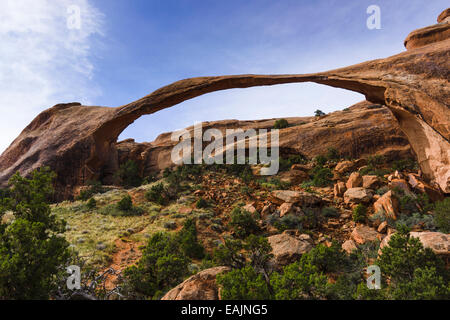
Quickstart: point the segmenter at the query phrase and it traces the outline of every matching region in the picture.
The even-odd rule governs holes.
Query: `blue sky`
[[[1,0],[0,9],[0,35],[2,42],[0,54],[0,105],[2,133],[0,150],[5,149],[27,124],[41,111],[57,103],[75,101],[90,105],[119,106],[140,98],[165,85],[184,78],[199,76],[254,73],[263,74],[318,72],[378,58],[386,57],[404,50],[403,41],[410,31],[435,23],[437,15],[448,6],[448,1],[398,0],[381,1],[285,0],[225,0],[60,0]],[[205,95],[151,115],[142,117],[124,131],[120,138],[134,138],[138,141],[151,141],[160,133],[188,126],[197,121],[228,119],[253,119],[311,115],[318,108],[326,112],[342,109],[365,98],[357,93],[313,84],[291,84],[280,86],[229,90]],[[67,7],[73,4],[81,6],[81,30],[66,30]],[[377,4],[381,9],[381,30],[369,30],[366,25],[368,5]]]

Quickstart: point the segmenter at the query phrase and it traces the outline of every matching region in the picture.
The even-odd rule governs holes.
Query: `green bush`
[[[316,299],[322,299],[325,297],[327,290],[327,277],[319,271],[317,267],[313,265],[308,261],[301,260],[297,262],[284,267],[282,273],[274,273],[271,278],[271,282],[274,292],[274,298],[278,300],[293,300]]]
[[[12,210],[16,219],[10,225],[0,224],[0,300],[15,299],[23,300],[40,299],[49,299],[53,291],[57,286],[56,279],[70,255],[68,248],[70,244],[63,238],[56,235],[65,231],[65,222],[57,220],[55,215],[52,215],[48,202],[53,193],[53,186],[52,182],[56,175],[47,168],[43,168],[32,172],[31,178],[24,178],[18,172],[9,179],[10,191],[3,194],[1,210]]]
[[[322,116],[326,115],[327,114],[322,111],[318,109],[319,110],[317,110],[314,112],[315,116],[319,117]]]
[[[420,226],[426,230],[435,230],[436,228],[436,224],[433,215],[426,214],[422,214],[418,212],[414,212],[416,213],[409,214],[405,214],[401,213],[395,223],[395,227],[397,228],[400,226],[407,226],[408,228],[412,228],[416,226]]]
[[[146,192],[145,196],[148,201],[156,203],[162,205],[166,205],[170,202],[170,197],[166,188],[163,183],[158,183],[153,186]]]
[[[122,286],[129,299],[138,299],[159,298],[167,291],[182,282],[184,278],[189,275],[188,267],[189,259],[184,253],[176,236],[173,236],[166,233],[155,233],[149,240],[142,252],[142,256],[136,265],[126,268],[123,272],[123,281]]]
[[[87,205],[88,209],[92,209],[91,210],[95,208],[96,208],[97,204],[96,200],[94,198],[90,198],[87,203]]]
[[[117,208],[120,210],[125,211],[129,211],[133,208],[133,204],[131,196],[127,194],[117,203]]]
[[[340,214],[338,210],[334,207],[324,207],[321,212],[323,217],[329,217],[336,218],[340,216]]]
[[[362,204],[358,204],[353,210],[353,216],[352,214],[353,221],[363,223],[366,221],[367,215],[367,207]]]
[[[196,202],[196,208],[200,209],[202,208],[206,208],[208,207],[208,203],[205,199],[201,198]]]
[[[181,248],[185,254],[187,256],[194,259],[202,259],[205,255],[205,251],[203,246],[198,242],[197,235],[197,231],[195,219],[188,219],[184,222],[183,229],[177,234],[180,244]]]
[[[87,183],[88,188],[81,191],[78,197],[77,196],[77,200],[81,200],[85,201],[92,197],[95,194],[99,193],[103,193],[106,191],[105,190],[100,182],[96,180],[89,180]]]
[[[229,225],[233,230],[237,238],[243,239],[252,234],[260,232],[261,230],[254,216],[254,215],[239,207],[237,207],[232,210],[231,215],[231,220],[229,223]]]
[[[304,230],[303,229],[302,219],[297,216],[292,214],[287,214],[289,215],[286,215],[281,218],[277,218],[273,216],[274,221],[271,221],[271,224],[275,226],[280,232],[291,229],[296,229],[300,231]]]
[[[285,119],[279,119],[275,121],[274,125],[274,129],[280,129],[287,128],[289,125],[288,121]]]
[[[142,178],[140,175],[138,165],[132,160],[128,160],[127,162],[121,165],[119,169],[116,173],[116,176],[120,182],[121,185],[127,188],[137,187],[141,185],[142,183]]]
[[[392,165],[392,170],[394,171],[398,170],[399,172],[404,171],[417,171],[419,167],[418,168],[418,163],[413,159],[407,158],[409,159],[402,159],[394,161]]]
[[[389,241],[389,245],[384,247],[377,263],[381,270],[383,276],[389,278],[389,286],[384,289],[384,295],[392,299],[450,299],[450,288],[447,283],[450,279],[450,272],[445,268],[445,263],[428,248],[424,248],[422,244],[418,238],[410,237],[407,229],[401,228],[399,232],[393,235]]]
[[[326,187],[333,183],[332,182],[331,178],[333,177],[333,173],[332,172],[329,168],[321,167],[316,167],[313,171],[313,175],[312,182],[314,186],[319,187]]]
[[[267,284],[263,277],[263,275],[255,271],[253,267],[248,265],[241,269],[235,269],[225,274],[219,274],[217,277],[217,282],[221,289],[221,297],[225,300],[267,300],[272,298]]]
[[[450,197],[447,198],[440,202],[435,203],[435,209],[434,213],[435,219],[436,224],[439,229],[440,230],[445,233],[449,233],[450,231]]]
[[[328,148],[327,155],[326,153],[326,158],[331,161],[337,161],[341,159],[341,157],[340,153],[337,149],[333,148]]]

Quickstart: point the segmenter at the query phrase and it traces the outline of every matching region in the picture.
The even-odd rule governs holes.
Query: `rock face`
[[[57,188],[60,197],[70,196],[75,186],[83,185],[88,179],[108,179],[118,167],[120,152],[129,152],[117,144],[117,138],[124,129],[142,115],[150,114],[204,94],[220,90],[291,83],[312,82],[347,89],[364,94],[369,102],[385,105],[391,110],[401,129],[405,134],[416,154],[425,178],[436,183],[445,193],[450,193],[450,96],[449,92],[450,66],[450,40],[448,36],[448,13],[440,15],[440,23],[425,30],[421,29],[410,35],[406,41],[407,51],[388,58],[371,61],[335,70],[313,74],[269,75],[240,75],[192,78],[179,81],[162,88],[141,99],[117,108],[83,106],[75,103],[57,105],[41,113],[31,122],[0,157],[0,183],[3,187],[11,175],[17,171],[25,175],[42,166],[49,166],[58,173]],[[308,123],[301,137],[295,128],[286,128],[286,147],[295,146],[303,151],[305,144],[318,145],[317,140],[308,143],[308,137],[314,140],[320,130],[332,146],[338,140],[340,145],[348,144],[353,131],[347,131],[348,139],[335,134],[344,127],[327,117],[321,117],[320,122]],[[135,153],[144,159],[155,157],[171,158],[152,150],[146,155],[143,145],[143,153]],[[308,133],[318,125],[322,126],[314,137]],[[168,151],[156,142],[153,147]],[[361,123],[370,133],[371,127]]]
[[[168,292],[161,300],[219,300],[218,287],[215,280],[217,275],[231,270],[227,267],[215,267],[208,269],[204,270],[193,276],[189,278],[179,285],[173,289]]]
[[[310,242],[306,240],[302,240],[295,237],[287,232],[283,232],[285,233],[275,235],[268,238],[268,240],[273,249],[274,259],[275,264],[279,266],[284,266],[294,262],[300,258],[302,254],[310,251],[313,247]]]

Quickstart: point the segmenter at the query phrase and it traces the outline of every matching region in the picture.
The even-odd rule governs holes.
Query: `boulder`
[[[384,221],[378,226],[377,231],[380,233],[385,233],[387,230],[388,225],[386,221]]]
[[[244,206],[243,207],[244,210],[248,212],[253,214],[254,213],[257,211],[253,204],[254,203],[250,203],[248,204],[247,204]]]
[[[359,172],[353,172],[350,176],[346,183],[347,190],[348,189],[362,187],[363,183],[363,180]]]
[[[345,251],[350,254],[352,251],[357,249],[357,247],[354,241],[350,239],[346,241],[342,244],[342,249]]]
[[[334,184],[334,197],[339,198],[337,197],[342,197],[347,189],[344,182],[336,182],[338,183]]]
[[[268,240],[273,250],[272,252],[274,256],[274,263],[279,266],[284,266],[294,262],[300,258],[302,254],[309,252],[313,247],[310,241],[300,239],[292,235],[288,232],[284,232],[281,234],[274,235],[269,237]]]
[[[407,177],[409,185],[415,190],[421,193],[423,193],[427,194],[430,199],[435,202],[443,200],[443,196],[439,189],[431,186],[420,179],[418,175],[410,173]]]
[[[293,203],[289,203],[287,202],[283,204],[279,207],[280,215],[280,217],[282,217],[292,212],[293,212],[294,207]]]
[[[430,248],[435,254],[447,257],[449,257],[450,253],[450,235],[438,232],[432,232],[427,231],[423,232],[410,232],[410,236],[418,238],[421,242],[424,248]],[[391,238],[394,233],[393,233],[386,236],[380,244],[380,250],[387,246]]]
[[[375,189],[379,187],[381,184],[381,180],[375,175],[365,175],[361,178],[363,179],[363,184],[361,185],[365,188],[371,189]]]
[[[397,219],[397,215],[399,211],[399,206],[397,198],[395,196],[392,191],[389,191],[386,193],[377,200],[374,204],[374,212],[376,213],[380,212],[384,212],[386,218],[390,218],[395,220]]]
[[[334,169],[337,173],[342,174],[344,174],[353,170],[355,167],[354,163],[351,161],[346,160],[338,163]]]
[[[411,191],[406,180],[397,178],[393,179],[392,179],[389,184],[389,188],[393,189],[398,189],[402,190],[404,194],[414,198],[416,198],[416,195],[413,193]]]
[[[219,300],[218,287],[216,281],[216,275],[232,270],[228,267],[221,266],[204,270],[192,276],[165,294],[161,300]]]
[[[301,183],[310,179],[309,175],[307,172],[299,170],[289,170],[291,171],[286,171],[279,174],[279,177],[281,181],[286,182],[292,185],[301,184]]]
[[[378,232],[375,230],[365,225],[359,225],[354,228],[351,234],[352,239],[357,243],[359,244],[363,244],[367,242],[371,242],[376,240],[378,237]]]
[[[373,196],[373,192],[369,189],[368,189],[360,187],[356,188],[351,188],[347,190],[344,194],[344,200],[346,204],[352,204],[367,203],[371,200]]]
[[[272,192],[271,196],[272,201],[279,204],[283,204],[285,202],[296,204],[308,206],[312,206],[320,204],[323,200],[321,198],[313,194],[301,191],[283,190],[276,190]]]

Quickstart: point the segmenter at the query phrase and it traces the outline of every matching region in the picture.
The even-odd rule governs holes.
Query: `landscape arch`
[[[0,183],[4,185],[12,174],[18,170],[24,174],[44,165],[48,165],[58,173],[58,183],[63,193],[62,197],[66,197],[73,192],[73,188],[83,184],[97,175],[101,168],[108,165],[117,153],[115,145],[121,132],[142,115],[150,114],[204,94],[221,90],[292,83],[311,82],[354,91],[364,94],[368,101],[385,105],[391,110],[409,141],[417,156],[420,167],[425,177],[434,182],[446,193],[450,193],[450,99],[448,90],[450,74],[450,38],[430,45],[413,49],[385,59],[375,60],[331,71],[311,74],[273,75],[239,75],[193,78],[182,80],[161,88],[147,96],[126,105],[115,108],[83,106],[77,103],[57,105],[43,112],[32,122],[0,157]]]

